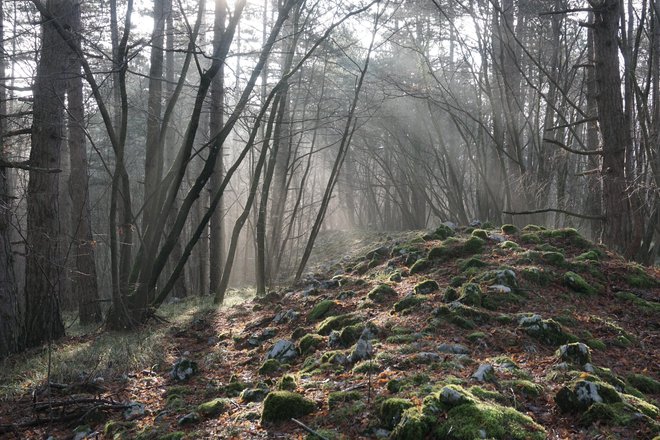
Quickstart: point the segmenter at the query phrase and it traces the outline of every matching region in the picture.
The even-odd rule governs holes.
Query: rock
[[[245,403],[252,402],[259,402],[265,399],[265,398],[269,392],[268,388],[250,388],[242,391],[240,395],[240,400]]]
[[[481,221],[477,219],[473,219],[468,225],[470,227],[477,228],[475,227],[479,227],[483,224],[482,223]]]
[[[373,347],[371,343],[367,340],[363,339],[359,339],[353,350],[349,356],[348,359],[350,363],[355,363],[361,360],[365,360],[371,357],[373,353]]]
[[[440,391],[437,396],[438,399],[445,407],[450,408],[464,404],[472,402],[472,399],[463,392],[462,393],[463,389],[455,386],[444,386]]]
[[[377,303],[382,303],[387,301],[397,296],[397,292],[391,287],[385,284],[380,284],[380,285],[371,290],[367,295],[367,298]]]
[[[519,319],[519,326],[529,335],[548,345],[558,345],[573,341],[575,337],[564,332],[560,324],[553,320],[552,319],[544,320],[538,315],[533,315],[528,317],[523,317]]]
[[[425,280],[415,285],[414,290],[415,294],[423,294],[421,295],[429,294],[439,289],[439,286],[437,282],[433,280]]]
[[[482,293],[481,289],[478,284],[471,283],[467,283],[462,286],[461,290],[461,294],[458,300],[460,303],[471,306],[481,306],[482,297]]]
[[[591,362],[591,353],[589,348],[587,345],[577,342],[579,343],[573,343],[560,346],[556,354],[562,360],[573,364],[582,366]]]
[[[302,354],[306,354],[311,353],[317,350],[320,345],[324,343],[324,339],[322,336],[315,334],[306,334],[300,339],[299,344],[299,349]]]
[[[178,419],[177,424],[180,426],[185,426],[193,424],[198,422],[199,420],[199,416],[196,412],[192,412],[185,415]]]
[[[278,340],[268,352],[265,359],[275,359],[283,363],[290,361],[294,359],[298,356],[298,353],[293,342],[286,340]]]
[[[511,288],[507,286],[499,284],[495,284],[488,287],[488,291],[493,293],[502,294],[508,294],[512,292]]]
[[[80,425],[82,426],[78,426],[73,430],[74,434],[72,438],[72,440],[82,440],[86,438],[92,431],[90,427],[86,425]]]
[[[476,380],[482,382],[491,381],[495,378],[495,374],[493,366],[489,364],[480,364],[476,372],[470,377]]]
[[[299,394],[287,391],[275,391],[268,394],[263,404],[263,409],[261,418],[262,422],[278,422],[285,421],[312,413],[316,408],[316,404],[312,401]]]
[[[291,323],[297,320],[299,313],[292,309],[280,312],[273,318],[272,323],[274,324],[278,324]]]
[[[228,410],[231,406],[231,402],[229,399],[221,398],[217,398],[210,401],[200,404],[197,408],[197,412],[202,415],[208,417],[214,417]]]
[[[614,403],[621,402],[621,397],[614,388],[607,384],[585,380],[581,380],[570,386],[566,386],[559,390],[555,397],[555,401],[562,412],[584,411],[595,403]]]
[[[170,376],[174,379],[179,381],[183,381],[188,379],[197,373],[198,369],[197,363],[188,359],[183,358],[176,361],[173,366],[170,372]]]
[[[343,315],[333,316],[325,319],[325,320],[318,324],[317,333],[321,335],[328,335],[331,331],[336,330],[340,330],[348,326],[360,323],[362,322],[362,318],[354,314],[345,314]]]
[[[500,234],[496,233],[491,233],[489,236],[489,238],[497,243],[502,243],[506,241],[507,241],[506,237]]]
[[[381,439],[386,439],[390,437],[391,432],[392,431],[381,428],[375,428],[372,432],[375,437]]]
[[[425,438],[430,429],[429,423],[422,413],[418,408],[413,407],[405,410],[401,416],[400,420],[392,432],[390,438],[392,440],[413,440]]]
[[[340,281],[337,279],[332,278],[334,279],[324,280],[320,282],[320,287],[324,289],[330,289],[335,288],[340,286]]]
[[[308,316],[309,320],[318,320],[324,317],[330,313],[334,309],[338,306],[338,303],[332,300],[322,300],[313,307]]]
[[[442,353],[459,354],[469,354],[470,350],[466,347],[462,345],[458,344],[447,344],[443,343],[438,346],[437,350]]]
[[[414,405],[409,399],[395,398],[388,398],[381,403],[378,409],[378,417],[385,427],[392,430],[400,421],[404,411],[409,408],[414,407]]]
[[[123,415],[125,420],[130,421],[135,420],[142,417],[146,414],[146,408],[144,404],[137,402],[130,402],[125,410],[124,409]]]
[[[276,359],[267,359],[262,365],[257,372],[261,375],[270,375],[279,372],[282,366],[280,362]]]
[[[429,364],[434,362],[438,362],[443,358],[439,354],[430,352],[418,352],[413,357],[415,363],[425,364]]]
[[[599,289],[591,285],[579,275],[573,272],[568,271],[564,275],[563,280],[565,285],[575,291],[579,293],[590,294],[597,294]]]
[[[277,330],[269,327],[254,333],[249,337],[247,341],[252,347],[256,347],[260,345],[265,341],[273,338],[277,334]]]

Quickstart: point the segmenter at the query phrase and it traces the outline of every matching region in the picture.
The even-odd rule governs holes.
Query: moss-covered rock
[[[629,264],[627,267],[628,273],[626,276],[626,280],[628,284],[632,287],[639,288],[651,288],[656,287],[660,285],[660,281],[649,275],[641,265],[635,264]]]
[[[324,337],[317,334],[307,334],[301,338],[298,344],[299,350],[303,355],[315,352],[325,341]]]
[[[435,431],[437,438],[460,440],[473,440],[483,438],[502,440],[543,440],[547,437],[543,427],[535,422],[529,417],[512,408],[488,403],[477,403],[457,406],[447,412],[446,419]]]
[[[587,294],[594,294],[598,293],[599,289],[595,287],[590,284],[583,278],[579,275],[573,272],[569,271],[564,274],[563,279],[564,284],[571,289],[576,292]]]
[[[386,284],[380,284],[371,290],[367,295],[369,299],[377,303],[382,303],[392,299],[397,296],[397,292],[390,286]]]
[[[516,242],[508,240],[505,241],[500,243],[499,246],[502,249],[512,250],[514,251],[519,250],[522,248]]]
[[[269,393],[263,403],[263,409],[261,418],[262,422],[273,422],[275,423],[306,415],[315,411],[317,405],[312,401],[299,394],[287,391],[274,391]]]
[[[486,230],[482,229],[476,229],[472,231],[471,235],[472,237],[476,237],[481,239],[486,240],[488,239],[488,234]]]
[[[231,406],[231,402],[229,399],[221,398],[217,398],[198,405],[197,412],[202,415],[208,417],[214,417],[228,410]]]
[[[281,377],[277,383],[277,389],[285,391],[294,391],[297,387],[297,382],[295,376],[290,374],[286,374]]]
[[[414,274],[423,272],[429,269],[431,265],[429,261],[428,260],[424,258],[420,258],[413,263],[409,270],[410,274]]]
[[[362,321],[360,317],[354,314],[351,313],[329,317],[320,323],[317,327],[317,333],[321,335],[327,336],[331,331],[336,330],[340,330],[347,326],[351,325],[356,324]]]
[[[467,271],[468,269],[475,268],[480,268],[487,267],[488,265],[489,264],[476,257],[471,257],[471,258],[464,260],[460,262],[459,267],[462,271]]]
[[[394,311],[399,313],[413,308],[426,301],[426,298],[416,295],[407,295],[406,297],[394,304]]]
[[[474,306],[481,306],[483,293],[479,285],[474,283],[467,283],[462,286],[460,292],[460,296],[458,299],[458,301],[465,305]]]
[[[308,316],[310,320],[318,320],[326,316],[338,307],[338,303],[333,300],[323,300],[318,303],[313,307]]]
[[[518,229],[515,225],[509,224],[505,224],[501,226],[501,231],[503,234],[512,235],[518,233]]]
[[[648,301],[638,296],[631,292],[616,292],[615,296],[620,300],[632,303],[635,306],[644,311],[656,313],[660,313],[660,302],[654,302]]]
[[[558,345],[565,344],[569,342],[575,342],[576,337],[564,331],[561,325],[557,322],[555,320],[549,319],[544,320],[538,315],[531,316],[520,318],[519,323],[520,328],[524,330],[529,335],[548,345]]]
[[[577,342],[560,346],[556,353],[557,357],[563,361],[571,363],[580,366],[584,365],[591,362],[591,353],[589,347],[582,343]]]
[[[280,371],[282,364],[276,359],[267,359],[258,370],[259,374],[264,375],[268,375],[276,373]]]
[[[460,296],[459,292],[454,288],[453,287],[449,287],[444,291],[443,296],[443,301],[446,302],[450,302],[458,300]]]
[[[547,286],[552,282],[554,277],[552,273],[544,269],[537,267],[532,266],[521,269],[521,276],[525,279],[538,285],[543,286]]]
[[[618,392],[610,385],[597,381],[579,380],[561,388],[557,393],[555,397],[555,401],[560,410],[567,413],[581,412],[587,410],[593,403],[615,403],[623,401]]]
[[[430,430],[431,421],[426,417],[422,413],[418,408],[412,407],[405,410],[402,414],[399,423],[396,425],[389,438],[391,440],[417,440],[425,438]]]
[[[583,253],[575,257],[576,262],[577,261],[593,261],[595,262],[600,260],[600,252],[596,250],[590,250],[588,251]]]
[[[441,245],[430,249],[427,258],[430,260],[446,260],[452,258],[465,257],[476,254],[481,253],[485,246],[485,241],[478,237],[472,236],[465,240],[459,240],[451,241],[447,240]]]
[[[544,389],[542,385],[533,382],[529,380],[523,379],[512,380],[503,381],[499,384],[505,389],[513,390],[515,394],[523,394],[532,397],[536,397],[540,396]]]
[[[414,288],[414,292],[417,294],[429,294],[439,289],[438,283],[433,280],[424,280],[417,284]]]
[[[405,410],[414,406],[414,405],[409,399],[395,398],[388,398],[383,401],[378,408],[378,417],[384,426],[388,429],[393,429],[400,421]]]
[[[455,235],[454,230],[448,226],[443,224],[442,224],[437,228],[430,234],[430,238],[436,240],[444,240]]]
[[[245,403],[254,402],[260,402],[266,397],[269,392],[268,386],[262,385],[264,386],[259,386],[255,388],[248,388],[242,391],[240,395],[240,400]]]
[[[335,392],[331,392],[328,396],[328,405],[331,410],[336,408],[346,403],[353,402],[361,399],[362,395],[359,391],[337,391]]]
[[[660,382],[648,376],[641,374],[631,374],[626,377],[628,383],[635,388],[644,393],[649,394],[660,394]]]

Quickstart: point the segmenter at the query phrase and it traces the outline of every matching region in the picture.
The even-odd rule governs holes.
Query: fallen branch
[[[328,440],[327,438],[315,431],[311,428],[294,418],[291,418],[292,421],[308,432],[318,437],[319,439],[324,440]]]
[[[509,211],[503,211],[503,214],[512,215],[526,215],[543,213],[552,212],[561,213],[566,215],[584,219],[589,220],[594,220],[605,221],[605,215],[599,215],[595,216],[576,213],[568,211],[561,209],[549,208],[545,208],[547,209],[542,209],[526,211],[519,211],[515,212]]]
[[[586,151],[573,149],[567,146],[561,142],[551,139],[547,138],[543,138],[543,141],[551,144],[556,145],[565,150],[572,153],[582,155],[603,155],[604,153],[602,149]]]

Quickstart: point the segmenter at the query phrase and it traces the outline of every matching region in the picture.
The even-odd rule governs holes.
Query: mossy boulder
[[[473,237],[477,237],[481,239],[486,240],[488,239],[488,234],[486,230],[482,229],[476,229],[472,231],[471,236]]]
[[[388,429],[393,429],[400,421],[405,410],[414,406],[414,405],[409,399],[395,398],[388,398],[383,401],[378,408],[378,417],[384,426]]]
[[[198,405],[197,412],[202,415],[208,417],[214,417],[220,414],[225,412],[229,409],[231,405],[231,400],[224,398],[217,398]]]
[[[397,292],[390,286],[386,284],[380,284],[374,288],[367,294],[367,298],[377,303],[382,303],[392,299],[397,296]]]
[[[596,262],[600,260],[600,252],[596,250],[590,250],[588,251],[583,253],[575,257],[576,262],[577,261],[589,261]]]
[[[515,251],[521,249],[520,245],[513,241],[507,240],[500,243],[499,246],[502,249],[511,250]]]
[[[406,297],[394,304],[394,311],[399,313],[413,308],[426,301],[426,298],[416,295],[407,295]]]
[[[317,334],[307,334],[302,337],[298,343],[299,350],[303,355],[315,352],[325,341],[324,337]]]
[[[459,292],[454,288],[453,287],[449,287],[444,291],[443,296],[443,301],[446,302],[452,302],[457,300],[460,296]]]
[[[561,388],[557,393],[555,397],[555,402],[561,411],[567,413],[581,412],[587,410],[593,403],[614,403],[621,402],[622,399],[618,392],[610,385],[599,381],[579,380]]]
[[[282,366],[282,364],[276,359],[267,359],[258,370],[259,374],[264,375],[270,375],[279,372]]]
[[[458,301],[465,305],[474,306],[481,306],[482,298],[483,293],[479,285],[474,283],[467,283],[462,286],[460,290],[460,296],[458,299]]]
[[[429,269],[431,265],[431,264],[428,260],[424,258],[420,258],[413,263],[409,271],[411,275],[414,274],[423,272]]]
[[[290,374],[286,374],[279,379],[277,383],[277,389],[285,391],[294,391],[297,387],[297,382],[295,376]]]
[[[317,405],[311,400],[306,398],[300,394],[288,391],[273,391],[267,395],[263,403],[263,409],[261,418],[262,422],[271,422],[275,423],[290,420],[291,418],[302,417],[315,411]]]
[[[522,278],[535,284],[542,286],[546,286],[550,284],[553,280],[553,274],[544,269],[533,266],[521,269],[521,274]]]
[[[433,280],[425,280],[415,285],[414,290],[415,294],[429,294],[439,289],[439,286],[437,282]]]
[[[540,396],[544,389],[542,385],[533,382],[529,380],[523,379],[518,379],[514,380],[510,380],[499,382],[503,389],[509,389],[513,390],[516,394],[521,394],[532,397],[536,397]]]
[[[563,279],[564,284],[571,289],[576,292],[587,294],[594,294],[598,293],[599,289],[595,287],[590,284],[583,278],[579,275],[573,272],[569,271],[564,274]]]
[[[584,365],[591,362],[591,352],[589,347],[585,344],[577,342],[560,346],[556,353],[557,357],[563,361],[571,363],[580,366]]]
[[[447,412],[445,421],[435,430],[436,438],[459,440],[472,440],[484,438],[500,440],[543,440],[547,437],[544,428],[529,417],[512,408],[490,403],[461,404]]]
[[[446,225],[443,224],[437,227],[430,235],[429,233],[429,238],[435,240],[444,240],[451,237],[455,234],[453,229]]]
[[[337,337],[338,344],[342,347],[349,347],[358,341],[365,328],[365,324],[359,323],[361,324],[354,324],[343,328],[339,333]]]
[[[391,440],[417,440],[425,438],[430,430],[431,422],[418,408],[412,407],[405,410],[402,414],[399,423],[396,425],[389,438]]]
[[[651,288],[656,287],[660,285],[660,281],[649,275],[641,265],[635,264],[630,264],[627,266],[628,272],[625,278],[627,283],[632,287],[639,288]]]
[[[313,307],[308,316],[310,320],[316,321],[326,316],[332,312],[332,311],[337,309],[338,305],[337,301],[331,300],[323,300],[318,303]]]
[[[644,393],[649,394],[660,394],[660,382],[648,376],[641,374],[631,374],[627,376],[627,382],[632,386],[638,390]]]
[[[485,267],[489,266],[487,265],[489,264],[476,257],[471,257],[471,258],[464,260],[460,262],[459,267],[464,272],[472,268],[476,268],[476,269]]]
[[[569,342],[575,342],[575,337],[564,331],[561,325],[553,319],[543,319],[538,315],[534,315],[520,318],[519,323],[520,328],[525,331],[528,335],[537,339],[543,343],[549,345],[555,345],[565,344]]]
[[[321,335],[327,336],[331,331],[336,330],[340,330],[347,326],[351,325],[356,324],[362,321],[360,317],[354,314],[350,313],[349,314],[345,314],[329,317],[320,323],[317,327],[317,333]]]
[[[501,226],[501,232],[504,234],[511,235],[515,234],[519,231],[517,227],[511,224],[505,224]]]
[[[485,284],[489,286],[498,285],[506,286],[514,290],[518,288],[518,283],[516,273],[511,269],[506,267],[502,267],[497,269],[484,271],[471,279],[471,283]]]

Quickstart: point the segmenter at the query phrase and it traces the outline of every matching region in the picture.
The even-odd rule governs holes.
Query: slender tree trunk
[[[58,212],[59,176],[55,173],[31,170],[29,174],[27,198],[27,248],[25,293],[26,299],[26,315],[25,319],[26,345],[32,346],[64,336],[64,327],[60,312],[60,296],[63,285],[62,258]],[[42,48],[34,88],[32,139],[30,161],[33,166],[43,169],[58,169],[60,165],[60,152],[64,135],[64,114],[63,107],[66,84],[64,75],[67,56],[69,48],[49,20],[44,20],[42,27]],[[71,12],[71,3],[63,0],[49,0],[46,7],[59,17],[68,17]]]

